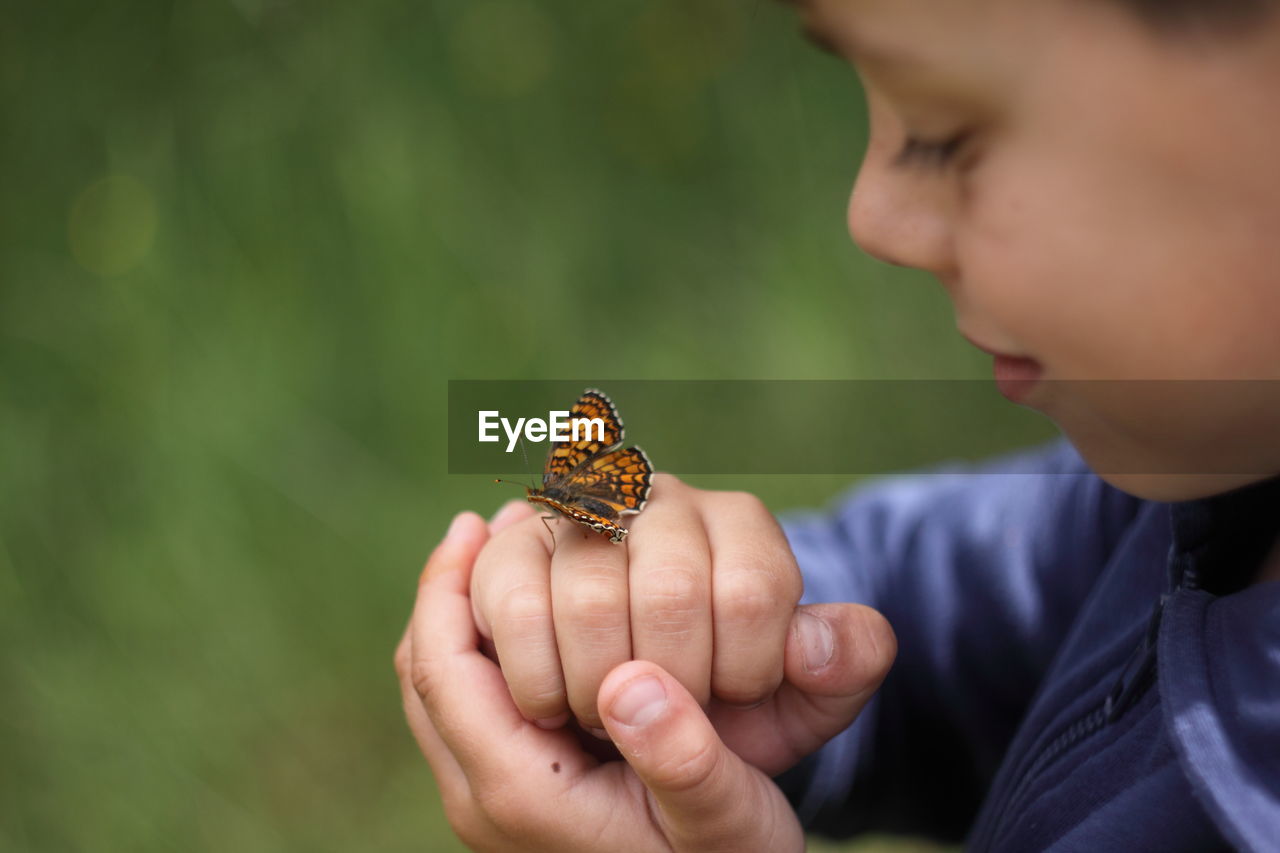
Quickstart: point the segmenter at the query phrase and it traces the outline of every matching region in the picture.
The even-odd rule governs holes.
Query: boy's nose
[[[938,190],[912,175],[900,174],[889,164],[875,164],[869,156],[858,175],[848,205],[848,230],[854,242],[871,255],[890,264],[924,270],[942,277],[953,273],[953,237],[950,217]]]

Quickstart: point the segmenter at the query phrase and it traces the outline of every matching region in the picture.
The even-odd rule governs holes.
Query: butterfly
[[[629,532],[618,523],[621,515],[640,513],[647,501],[653,476],[652,465],[640,447],[620,448],[625,431],[613,402],[599,390],[587,389],[569,412],[570,429],[581,418],[588,422],[579,424],[578,441],[553,442],[546,458],[541,488],[526,488],[528,501],[547,506],[568,518],[607,535],[612,543],[621,543]]]

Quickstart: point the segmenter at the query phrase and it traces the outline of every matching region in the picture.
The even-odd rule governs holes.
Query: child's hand
[[[544,728],[558,728],[573,715],[583,726],[604,736],[597,696],[608,673],[626,660],[650,660],[675,678],[699,702],[739,755],[770,773],[779,772],[828,738],[813,717],[778,721],[779,710],[804,706],[793,684],[784,689],[784,659],[790,640],[798,671],[808,666],[811,681],[833,657],[836,643],[865,657],[892,660],[891,633],[879,615],[862,607],[851,623],[841,607],[796,608],[802,589],[801,576],[782,529],[761,502],[749,494],[694,490],[667,473],[657,476],[645,511],[628,519],[631,532],[624,546],[612,544],[596,533],[566,520],[549,521],[555,541],[537,512],[525,502],[508,504],[494,520],[494,535],[478,556],[471,582],[472,610],[478,631],[499,662],[515,704],[525,718]],[[851,624],[864,628],[861,635],[847,631]]]
[[[675,677],[705,707],[711,698],[746,707],[768,698],[781,683],[785,635],[803,588],[800,573],[779,525],[759,501],[748,494],[696,490],[665,474],[656,476],[648,505],[641,514],[626,518],[631,531],[625,545],[616,545],[584,527],[559,518],[548,522],[556,540],[528,503],[509,505],[495,520],[500,530],[477,558],[471,589],[475,622],[482,636],[492,640],[516,705],[529,720],[558,728],[572,713],[585,728],[603,728],[595,697],[605,677],[615,666],[632,659],[653,661]]]
[[[489,850],[801,850],[804,841],[793,811],[765,773],[751,766],[727,747],[690,693],[657,665],[642,661],[625,663],[608,674],[593,704],[602,708],[605,727],[627,763],[595,761],[570,730],[543,730],[523,719],[497,666],[479,651],[481,640],[472,618],[468,591],[472,566],[490,534],[482,520],[470,513],[460,515],[424,570],[413,617],[395,657],[409,723],[434,772],[451,825],[469,846]],[[805,669],[799,632],[790,632],[782,668],[787,682],[768,703],[754,710],[726,710],[722,730],[745,741],[747,717],[768,717],[756,735],[772,742],[791,740],[786,749],[800,756],[812,750],[853,719],[883,677],[893,654],[893,639],[885,621],[872,611],[852,605],[815,606],[834,640],[830,657],[815,673]]]

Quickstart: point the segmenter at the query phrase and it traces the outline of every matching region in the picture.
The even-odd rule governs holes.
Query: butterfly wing
[[[645,506],[651,486],[653,473],[652,466],[644,452],[637,446],[613,451],[592,459],[579,470],[575,471],[562,488],[565,493],[579,498],[578,502],[599,512],[599,503],[608,506],[616,515],[637,513]]]
[[[611,400],[598,390],[587,389],[570,410],[569,417],[571,436],[573,423],[583,418],[588,422],[579,426],[579,441],[553,442],[547,456],[543,477],[543,488],[552,487],[568,479],[581,467],[594,457],[620,444],[624,435],[623,425]]]

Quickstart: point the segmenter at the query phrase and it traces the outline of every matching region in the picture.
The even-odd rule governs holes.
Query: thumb
[[[701,707],[682,685],[655,663],[634,660],[617,666],[602,682],[597,703],[604,712],[604,722],[612,740],[647,789],[656,826],[675,850],[803,850],[803,835],[794,813],[777,787],[759,771],[745,763],[722,743]]]
[[[775,724],[786,742],[799,749],[801,756],[815,750],[850,724],[883,681],[895,658],[897,649],[896,638],[887,620],[876,610],[859,604],[840,603],[807,605],[796,608],[788,634],[784,662],[785,680],[775,697],[777,703]]]

